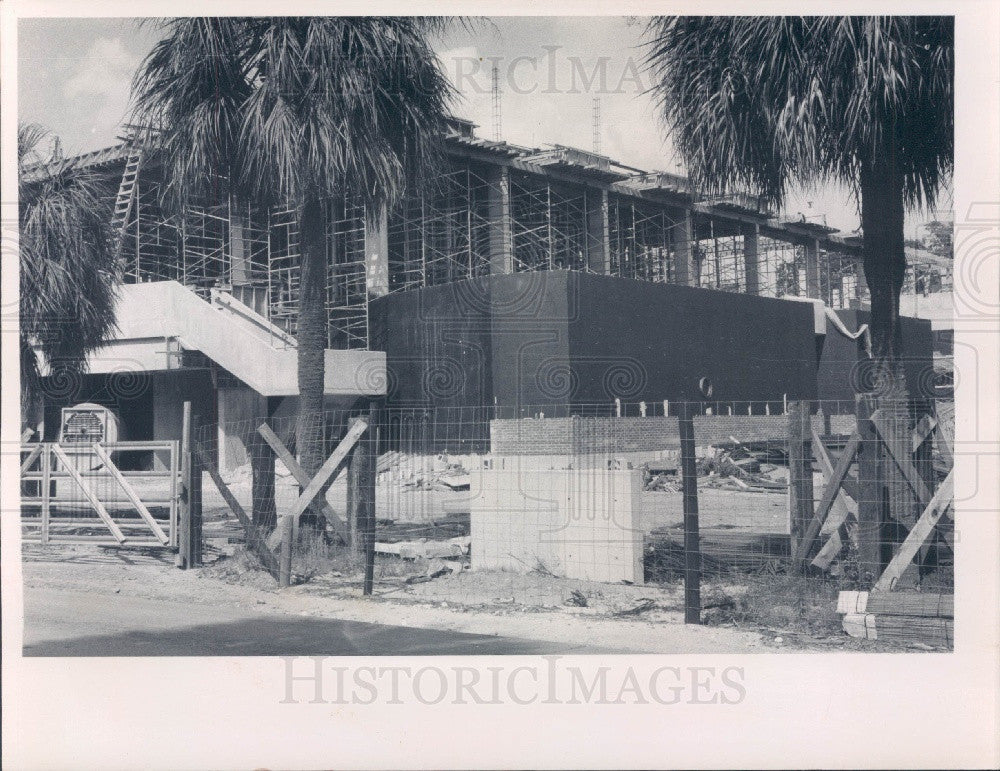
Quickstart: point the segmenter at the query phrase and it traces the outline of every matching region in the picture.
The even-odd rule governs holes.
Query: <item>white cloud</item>
[[[64,84],[64,94],[70,98],[85,95],[106,95],[127,90],[132,74],[138,62],[135,56],[126,49],[119,38],[96,38],[82,61],[77,73]]]
[[[106,143],[106,137],[115,136],[128,109],[132,76],[139,62],[139,56],[129,51],[120,38],[98,37],[92,43],[81,60],[75,72],[63,85],[63,94],[79,117],[78,124],[81,130],[85,130],[100,144]]]

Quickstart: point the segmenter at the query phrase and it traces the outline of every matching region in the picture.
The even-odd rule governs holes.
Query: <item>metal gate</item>
[[[180,455],[178,441],[123,441],[94,443],[21,443],[20,477],[22,540],[44,543],[102,543],[177,547],[180,480]]]

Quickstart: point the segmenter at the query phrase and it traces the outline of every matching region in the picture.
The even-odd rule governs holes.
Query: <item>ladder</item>
[[[111,224],[112,232],[112,248],[116,260],[120,258],[126,229],[135,203],[138,174],[141,162],[141,154],[138,148],[133,148],[127,158],[122,178],[115,202]]]

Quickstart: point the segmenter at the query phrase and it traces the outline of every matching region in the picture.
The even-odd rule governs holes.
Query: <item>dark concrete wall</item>
[[[817,375],[819,398],[826,400],[843,400],[845,409],[854,402],[855,392],[870,387],[864,364],[868,359],[861,340],[854,341],[846,337],[828,324],[828,332],[823,341]],[[902,329],[904,366],[909,392],[915,398],[933,398],[933,362],[931,321],[907,317],[902,317]],[[854,332],[869,321],[871,315],[867,310],[836,310],[848,330]]]
[[[713,382],[713,401],[780,401],[786,393],[789,399],[816,398],[816,355],[812,307],[807,304],[712,290],[572,273],[569,287],[581,311],[570,324],[570,360],[578,371],[579,389],[573,400],[580,402],[605,402],[618,397],[624,401],[699,400],[698,382],[704,376]]]
[[[389,405],[431,405],[446,407],[520,406],[554,416],[567,411],[570,404],[611,403],[617,397],[626,402],[697,399],[699,378],[711,378],[715,401],[773,401],[815,397],[817,357],[811,306],[801,303],[565,271],[549,271],[491,277],[391,295],[371,301],[372,347],[386,351],[390,378]]]
[[[484,405],[493,403],[493,387],[490,363],[491,348],[490,327],[490,285],[487,279],[477,279],[388,295],[371,301],[369,305],[371,348],[386,351],[388,372],[388,404],[398,406],[447,406]]]
[[[567,363],[570,359],[570,326],[580,313],[570,289],[572,272],[564,271],[544,271],[491,278],[491,329],[493,394],[498,405],[506,407],[519,407],[529,412],[543,411],[547,414],[566,413],[567,389],[564,384],[567,374]]]

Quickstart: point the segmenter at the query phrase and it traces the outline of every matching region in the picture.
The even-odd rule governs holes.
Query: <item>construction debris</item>
[[[399,484],[404,490],[439,490],[460,491],[470,489],[472,479],[471,475],[461,462],[453,461],[448,455],[440,454],[435,456],[423,455],[408,455],[395,451],[382,454],[377,463],[377,471],[379,475],[387,474],[393,483]]]
[[[613,615],[619,617],[623,616],[638,615],[654,608],[656,604],[655,600],[649,598],[641,600],[633,607],[615,612]]]
[[[405,579],[404,583],[409,584],[421,583],[429,581],[442,576],[459,573],[464,569],[464,565],[460,563],[438,559],[434,559],[428,563],[426,571],[422,574],[413,575]],[[442,607],[447,607],[444,603]]]
[[[453,558],[466,556],[469,552],[472,538],[465,536],[442,541],[430,541],[423,539],[418,541],[398,542],[392,543],[376,542],[375,549],[376,554],[394,555],[406,560]]]

